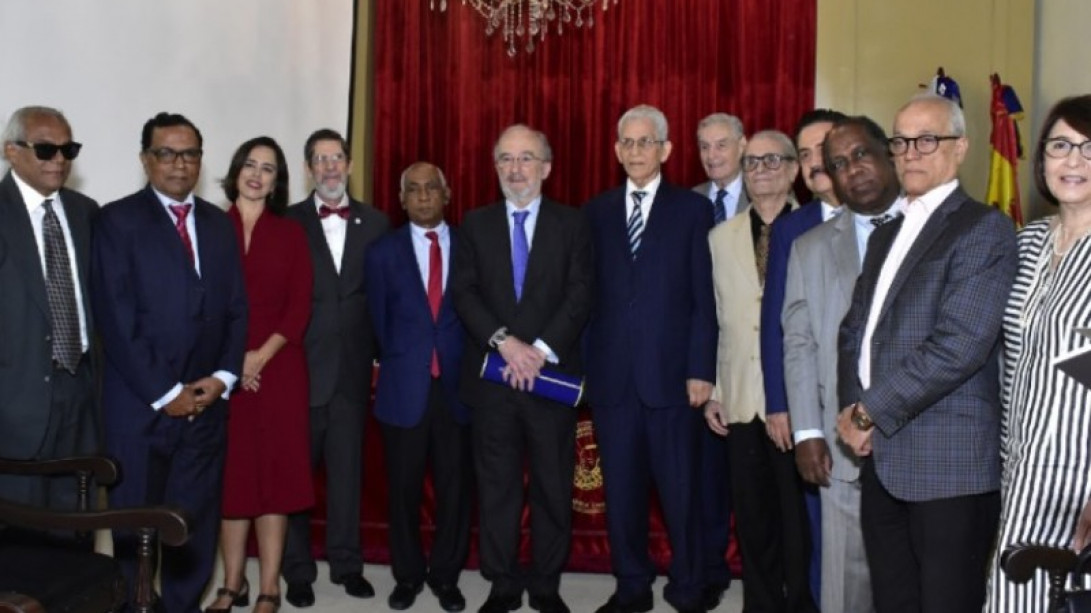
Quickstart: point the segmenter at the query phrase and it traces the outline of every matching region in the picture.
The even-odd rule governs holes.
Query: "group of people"
[[[568,613],[559,589],[570,541],[577,414],[540,391],[544,371],[585,379],[605,488],[607,531],[616,590],[596,613],[644,613],[655,605],[648,535],[651,494],[658,494],[672,552],[663,599],[679,612],[714,610],[732,581],[725,559],[734,512],[746,611],[1035,611],[1046,601],[1046,578],[1016,586],[999,569],[997,550],[1021,540],[1080,549],[1091,543],[1091,391],[1053,365],[1057,358],[1091,346],[1080,331],[1091,322],[1091,95],[1065,99],[1049,114],[1033,158],[1038,189],[1060,211],[1019,233],[1002,213],[969,197],[957,176],[969,146],[962,110],[945,97],[919,96],[898,110],[890,136],[873,119],[821,109],[804,114],[793,136],[767,129],[747,136],[739,118],[715,112],[697,125],[700,158],[709,180],[691,190],[667,183],[661,169],[672,150],[666,116],[653,106],[637,105],[620,116],[614,149],[627,181],[575,209],[542,195],[554,158],[546,135],[519,123],[500,133],[492,155],[504,200],[469,211],[457,229],[444,220],[451,192],[441,168],[421,160],[401,173],[399,197],[409,223],[391,232],[386,215],[346,195],[351,158],[340,133],[318,129],[303,146],[313,193],[289,207],[286,158],[275,140],[259,136],[237,148],[223,183],[228,212],[194,195],[202,158],[201,131],[182,115],[160,113],[144,124],[140,156],[149,184],[139,192],[103,207],[64,185],[80,146],[61,112],[41,106],[17,110],[2,135],[9,171],[0,183],[0,418],[5,457],[40,458],[103,450],[120,460],[125,478],[109,492],[111,505],[175,504],[190,512],[191,540],[162,552],[162,604],[165,611],[197,611],[220,545],[226,577],[206,612],[219,613],[251,603],[245,572],[248,533],[256,533],[260,582],[254,610],[277,611],[282,576],[294,607],[315,604],[308,510],[315,504],[312,474],[321,463],[327,470],[326,552],[332,581],[357,598],[375,595],[362,573],[359,524],[363,431],[375,357],[380,362],[374,400],[387,472],[393,610],[409,609],[427,584],[446,612],[466,608],[458,583],[469,550],[471,514],[476,491],[481,571],[492,587],[480,613],[504,613],[528,604],[541,613]],[[0,476],[0,497],[70,506],[74,495],[64,481]],[[435,535],[426,553],[419,528],[423,484],[430,465],[436,493]],[[523,506],[530,506],[530,567],[519,562]],[[133,572],[135,539],[118,532],[114,553]],[[501,384],[481,378],[490,353],[504,364]],[[815,199],[801,206],[792,194],[799,174]]]

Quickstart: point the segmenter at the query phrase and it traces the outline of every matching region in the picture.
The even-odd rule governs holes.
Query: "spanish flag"
[[[1012,218],[1017,228],[1022,227],[1023,223],[1016,172],[1020,150],[1015,121],[1022,113],[1022,108],[1012,89],[1002,84],[997,73],[990,76],[992,87],[991,116],[992,121],[990,173],[986,201]]]

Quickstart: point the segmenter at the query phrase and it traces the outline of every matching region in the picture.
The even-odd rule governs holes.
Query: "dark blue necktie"
[[[724,189],[719,189],[714,202],[714,223],[718,225],[720,223],[726,220],[727,216],[726,211],[725,198],[728,192]]]
[[[526,211],[517,211],[513,213],[514,224],[512,230],[512,255],[514,290],[517,301],[521,299],[522,292],[529,254],[529,247],[525,231],[525,221],[530,212]]]

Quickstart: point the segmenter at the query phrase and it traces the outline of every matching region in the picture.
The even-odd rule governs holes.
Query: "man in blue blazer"
[[[714,217],[706,199],[691,190],[669,185],[659,171],[671,152],[666,119],[660,110],[643,104],[627,111],[619,120],[616,153],[628,176],[627,184],[607,191],[585,205],[595,249],[595,301],[587,338],[587,383],[605,483],[608,534],[617,589],[598,613],[621,613],[653,609],[651,585],[656,574],[648,555],[649,494],[653,483],[659,494],[671,546],[670,580],[663,597],[679,611],[705,611],[702,595],[704,587],[698,486],[699,437],[703,424],[700,409],[709,399],[715,379],[717,325],[708,240]]]
[[[410,223],[378,240],[368,249],[365,278],[371,316],[380,354],[380,369],[373,411],[382,428],[389,497],[391,568],[397,584],[387,601],[391,609],[403,610],[411,607],[426,580],[446,611],[460,611],[466,603],[456,584],[468,552],[471,502],[471,466],[469,458],[469,410],[458,398],[458,384],[465,331],[445,289],[458,234],[444,222],[444,211],[451,195],[441,169],[429,163],[417,162],[402,173],[400,199]],[[429,560],[425,560],[420,540],[421,495],[429,456],[435,491],[435,536]]]
[[[968,148],[963,113],[955,102],[936,96],[914,98],[898,112],[889,144],[907,203],[903,217],[874,230],[839,338],[838,384],[842,410],[838,418],[838,434],[858,455],[867,456],[861,467],[861,510],[864,541],[877,611],[979,611],[984,603],[987,566],[999,519],[1000,456],[999,337],[1005,305],[1016,273],[1017,251],[1013,223],[998,210],[971,199],[958,184],[957,173]]]
[[[190,516],[191,537],[183,547],[162,549],[162,608],[169,613],[194,612],[213,570],[218,525],[229,393],[241,372],[246,338],[247,309],[238,242],[229,218],[218,207],[193,195],[202,159],[202,138],[197,128],[182,115],[160,113],[143,125],[141,158],[149,183],[143,190],[106,206],[97,217],[93,245],[93,302],[106,356],[102,395],[106,450],[121,462],[123,479],[110,493],[110,503],[117,507],[166,504],[179,506]],[[115,553],[133,581],[136,541],[132,534],[115,533]]]

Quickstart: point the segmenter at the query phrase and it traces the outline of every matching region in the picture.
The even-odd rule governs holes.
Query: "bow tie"
[[[351,211],[348,206],[336,207],[331,207],[322,203],[319,208],[319,215],[320,219],[324,219],[332,215],[336,215],[346,220],[350,217]]]

